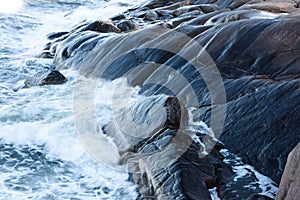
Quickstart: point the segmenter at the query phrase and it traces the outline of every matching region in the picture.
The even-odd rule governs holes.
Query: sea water
[[[73,90],[72,86],[78,73],[69,69],[61,72],[67,77],[68,82],[62,85],[52,85],[22,89],[15,92],[14,89],[23,83],[26,78],[31,76],[46,67],[52,67],[52,60],[39,58],[36,57],[47,42],[46,35],[52,32],[68,31],[84,20],[106,19],[140,3],[134,0],[118,0],[112,1],[90,0],[81,1],[73,0],[45,1],[31,0],[26,2],[22,9],[14,13],[0,14],[0,157],[0,199],[117,199],[127,199],[131,200],[137,197],[136,188],[134,184],[128,181],[128,174],[119,170],[113,170],[100,162],[95,161],[82,144],[78,136],[73,116],[72,95]],[[98,110],[104,120],[110,118],[109,104],[111,91],[104,82],[99,88],[103,97],[98,106]]]

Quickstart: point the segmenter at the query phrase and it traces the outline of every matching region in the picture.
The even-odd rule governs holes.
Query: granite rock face
[[[226,118],[223,126],[211,126],[216,135],[230,151],[242,157],[245,162],[252,165],[260,172],[272,178],[276,183],[280,181],[288,155],[300,141],[300,81],[300,13],[298,0],[218,0],[168,1],[154,0],[111,18],[110,25],[100,26],[98,22],[91,22],[80,25],[70,32],[56,33],[49,35],[50,42],[40,56],[54,58],[56,69],[71,68],[79,69],[81,75],[94,78],[114,79],[127,76],[128,84],[141,86],[140,93],[150,97],[160,94],[175,96],[184,104],[186,109],[195,108],[201,120],[210,125],[224,117],[220,115],[212,121],[213,109],[226,109]],[[143,140],[132,137],[132,133],[128,135],[119,133],[111,123],[105,128],[107,133],[120,140],[116,141],[125,163],[132,164],[132,168],[136,170],[132,177],[139,186],[140,192],[145,198],[152,195],[160,199],[166,199],[166,194],[171,194],[171,198],[192,199],[209,199],[207,188],[218,187],[221,199],[268,199],[268,197],[252,193],[241,196],[233,196],[226,186],[232,179],[232,173],[223,162],[217,148],[212,148],[207,157],[200,158],[196,155],[201,149],[194,141],[173,164],[161,170],[156,170],[152,152],[159,144],[163,145],[167,138],[173,138],[184,123],[176,118],[180,113],[169,111],[169,125],[162,123],[150,131],[131,131],[154,140]],[[133,155],[146,152],[152,155],[142,159]],[[176,100],[173,99],[167,108],[175,110]],[[220,90],[212,92],[208,85],[219,86]],[[222,86],[217,80],[221,76]],[[198,56],[206,51],[205,57]],[[182,139],[191,137],[183,134]],[[191,89],[195,96],[189,96]],[[227,177],[223,181],[218,177]],[[222,95],[222,87],[226,96]],[[204,47],[205,51],[200,48],[194,46]],[[187,177],[192,177],[189,183]],[[217,71],[211,70],[215,66]],[[199,65],[195,66],[197,60]]]
[[[280,185],[276,196],[276,200],[294,200],[299,199],[300,195],[300,189],[299,191],[300,185],[300,164],[299,166],[300,160],[300,143],[298,143],[298,144],[292,151],[289,155],[285,169],[281,179]]]

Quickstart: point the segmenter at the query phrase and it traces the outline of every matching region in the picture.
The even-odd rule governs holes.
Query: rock
[[[109,33],[111,32],[120,33],[121,31],[114,23],[113,21],[109,20],[105,21],[95,21],[89,24],[85,27],[84,27],[82,31],[86,31],[90,30],[91,31],[95,31],[103,33]]]
[[[207,200],[211,198],[207,188],[218,187],[220,182],[226,183],[226,175],[221,178],[223,174],[227,174],[232,175],[231,169],[225,167],[218,157],[217,151],[213,150],[210,154],[203,158],[198,159],[197,154],[198,149],[194,143],[182,156],[166,167],[157,169],[155,166],[163,166],[166,165],[161,163],[176,152],[180,151],[180,148],[175,146],[162,154],[157,155],[153,154],[136,161],[133,157],[129,160],[130,166],[136,167],[137,172],[132,174],[134,180],[139,186],[139,190],[144,197],[151,197],[151,199],[192,199]]]
[[[159,18],[159,16],[157,12],[152,10],[148,11],[147,10],[143,18],[144,20],[153,21],[160,19]]]
[[[209,20],[215,16],[220,15],[218,14],[223,13],[231,10],[229,9],[222,9],[224,10],[220,10],[206,14],[201,15],[194,19],[189,21],[189,22],[186,23],[186,25],[203,25]]]
[[[133,105],[136,108],[127,110],[131,112],[132,116],[131,118],[123,116],[131,113],[121,111],[119,118],[123,120],[131,119],[135,122],[135,126],[125,127],[131,124],[127,122],[121,125],[115,125],[115,123],[121,123],[124,121],[115,120],[107,126],[104,127],[104,132],[114,139],[122,157],[122,163],[128,164],[129,170],[133,181],[138,184],[141,195],[146,198],[151,196],[151,199],[211,199],[210,195],[207,189],[214,187],[220,187],[227,184],[229,179],[234,173],[222,162],[223,156],[214,148],[208,155],[204,154],[203,146],[193,141],[189,132],[182,131],[187,127],[188,116],[186,111],[177,98],[173,97],[157,96],[151,96]],[[147,113],[152,113],[150,118],[160,121],[161,116],[166,116],[156,127],[148,126],[148,129],[136,127],[147,120]],[[148,111],[155,105],[159,104],[163,105],[163,110]],[[201,141],[205,141],[204,137],[206,133],[195,133],[202,137]],[[122,131],[117,128],[122,126]]]
[[[292,114],[299,111],[300,100],[298,75],[300,72],[298,67],[299,61],[299,41],[299,31],[297,26],[300,22],[298,17],[282,17],[274,19],[252,19],[240,20],[233,23],[227,23],[211,27],[186,27],[182,25],[174,30],[194,38],[201,46],[207,46],[207,51],[217,66],[223,78],[227,99],[227,118],[221,139],[229,150],[244,158],[247,163],[254,165],[260,172],[269,176],[278,183],[282,174],[287,156],[291,149],[288,144],[294,145],[300,141],[299,134],[299,128],[296,122],[300,118]],[[211,100],[205,83],[199,74],[192,71],[179,59],[172,58],[175,54],[157,49],[152,50],[142,49],[140,43],[132,43],[131,41],[142,41],[155,47],[161,44],[172,44],[172,38],[167,38],[155,28],[145,29],[132,33],[130,35],[116,36],[105,43],[100,49],[96,49],[86,58],[86,62],[81,65],[81,73],[86,76],[97,76],[104,74],[103,78],[112,79],[118,78],[127,74],[136,67],[144,63],[155,63],[162,64],[166,62],[185,77],[193,77],[190,82],[196,93],[199,103],[201,118],[206,124],[210,124],[210,108]],[[149,76],[153,76],[154,68],[138,68],[130,79],[137,83],[142,83]],[[103,73],[103,56],[109,46],[116,46],[122,41],[119,51],[112,52],[112,56],[116,56],[111,65],[106,67]],[[170,91],[156,85],[141,87],[145,94],[150,95],[162,93],[170,95]],[[168,86],[176,85],[176,90],[184,92],[185,85],[170,79],[164,84]],[[121,51],[124,47],[131,49],[138,49],[125,54]]]
[[[150,1],[151,2],[144,4],[146,5],[141,6],[141,9],[145,8],[148,9],[160,8],[161,9],[168,9],[172,8],[175,9],[184,5],[187,5],[188,3],[184,1],[180,0],[173,0],[169,1],[161,0],[154,0]]]
[[[125,19],[126,19],[126,16],[124,14],[120,14],[115,16],[114,16],[110,18],[112,21],[120,20]]]
[[[177,16],[177,17],[187,13],[190,13],[192,11],[202,11],[200,6],[196,5],[188,5],[190,6],[185,6],[178,8],[177,9],[173,11],[173,15]]]
[[[171,20],[172,26],[174,28],[178,27],[180,25],[185,22],[188,22],[195,18],[195,16],[184,16],[186,17],[181,17],[174,19],[176,20]]]
[[[252,195],[248,198],[245,200],[273,200],[273,199],[267,196],[259,194],[256,194]]]
[[[206,46],[209,41],[207,50],[215,62],[221,73],[224,80],[227,97],[227,118],[221,139],[230,150],[244,158],[246,162],[252,164],[261,172],[269,176],[278,183],[282,174],[288,153],[291,151],[292,146],[296,145],[300,140],[299,134],[300,128],[296,122],[300,118],[292,114],[299,111],[300,98],[299,91],[299,70],[298,66],[300,61],[299,52],[300,43],[294,41],[299,41],[299,18],[294,17],[289,19],[285,18],[270,20],[251,19],[211,28],[197,36],[199,43]],[[201,116],[207,124],[209,122],[209,111],[205,108],[200,112],[207,113]],[[255,75],[265,75],[265,78],[260,78]],[[247,79],[246,76],[254,76],[253,79]],[[203,103],[203,105],[209,104],[209,100]]]
[[[206,25],[218,25],[218,24],[230,22],[235,21],[246,19],[274,19],[280,16],[279,14],[275,14],[273,13],[255,10],[234,10],[236,11],[224,12],[219,14],[215,16],[210,18],[205,24]]]
[[[214,12],[218,10],[220,10],[219,6],[215,4],[201,4],[203,3],[198,4],[195,2],[194,4],[198,5],[203,12],[205,13],[209,13]]]
[[[130,149],[132,150],[144,145],[145,141],[155,136],[156,133],[163,129],[167,128],[173,130],[178,130],[180,125],[183,129],[186,125],[188,118],[187,112],[184,107],[181,106],[177,98],[173,97],[168,97],[159,95],[161,96],[156,96],[148,97],[141,102],[136,102],[135,104],[131,105],[132,107],[128,109],[124,108],[119,108],[116,114],[117,115],[116,119],[111,123],[105,127],[105,131],[110,137],[115,138],[114,142],[115,142],[121,152],[125,152]],[[118,127],[122,127],[122,130],[118,130],[117,126]],[[164,107],[161,108],[157,107],[160,105]],[[154,121],[150,119],[156,119]],[[144,129],[146,125],[147,129]],[[147,121],[147,124],[144,123]]]
[[[65,76],[58,71],[54,70],[45,70],[47,71],[42,71],[38,73],[34,76],[26,79],[24,83],[26,85],[23,87],[27,88],[35,86],[52,85],[62,84],[66,82],[67,80]]]
[[[284,172],[281,179],[279,188],[276,196],[276,200],[295,200],[299,198],[300,196],[300,164],[299,166],[300,160],[300,143],[298,143],[296,147],[291,151],[288,157],[286,166],[285,167]]]
[[[161,20],[170,19],[174,18],[173,13],[172,15],[173,11],[171,10],[167,10],[157,9],[159,10],[155,10],[158,14]]]
[[[69,33],[70,32],[53,32],[55,33],[51,33],[47,35],[47,39],[51,40],[56,39]]]
[[[39,58],[54,58],[54,55],[49,51],[45,50],[38,55],[36,56]]]
[[[300,119],[299,115],[295,113],[299,106],[300,100],[298,96],[299,90],[299,80],[297,75],[300,71],[296,67],[299,63],[299,42],[292,42],[298,40],[300,33],[296,24],[299,24],[299,18],[288,19],[282,18],[279,20],[258,20],[256,19],[238,22],[229,25],[219,26],[217,29],[211,28],[197,36],[199,42],[203,45],[210,41],[207,50],[215,61],[224,79],[228,102],[227,105],[227,119],[221,139],[231,151],[240,155],[249,163],[254,165],[258,170],[269,176],[278,183],[282,174],[286,158],[292,147],[300,141],[299,134],[300,129],[295,126],[295,122]],[[256,78],[249,82],[242,79],[250,75],[265,75],[266,78]],[[206,112],[203,118],[209,117]],[[217,39],[211,41],[212,36]],[[269,34],[271,37],[264,37]],[[232,35],[231,39],[228,35]],[[242,132],[240,127],[243,127]]]
[[[81,32],[76,32],[70,35],[68,38],[57,44],[57,49],[55,53],[54,60],[54,64],[56,65],[56,69],[58,70],[73,67],[73,63],[76,63],[76,66],[85,59],[86,55],[105,39],[107,37],[111,35],[107,33],[99,33],[91,31],[83,31]]]
[[[246,3],[247,3],[252,0],[217,0],[216,4],[221,8],[228,8],[232,9],[232,10],[237,8],[245,4]]]
[[[264,2],[255,3],[255,1],[251,2],[248,3],[240,7],[239,9],[254,9],[267,11],[275,13],[290,13],[298,10],[297,8],[298,6],[296,2],[291,0],[271,0]]]
[[[203,12],[199,10],[193,10],[193,11],[181,14],[179,17],[190,17],[191,16],[196,17],[202,14]]]
[[[129,20],[124,20],[117,24],[117,26],[120,30],[124,32],[132,30],[134,30],[138,29],[138,26],[136,24]]]

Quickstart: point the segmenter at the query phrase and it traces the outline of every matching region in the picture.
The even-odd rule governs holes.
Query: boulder
[[[53,85],[62,84],[66,82],[67,80],[67,78],[57,70],[45,70],[47,71],[42,71],[38,73],[34,76],[26,79],[24,83],[25,84],[24,87],[27,88],[34,86]]]
[[[138,27],[135,23],[130,20],[123,20],[117,24],[117,26],[120,30],[124,32],[132,30],[134,30],[138,29]]]
[[[79,68],[78,64],[82,62],[86,57],[89,52],[93,50],[96,46],[100,44],[104,39],[110,35],[109,33],[99,33],[92,31],[81,31],[79,32],[75,32],[69,35],[65,40],[57,42],[55,42],[51,45],[55,46],[55,50],[54,63],[56,65],[56,69],[58,70],[68,68],[75,67],[75,65]]]
[[[245,200],[273,200],[273,199],[267,196],[259,194],[256,194],[252,195]]]
[[[208,154],[205,152],[208,144],[206,134],[203,130],[194,132],[186,129],[188,119],[187,112],[176,97],[160,96],[147,97],[131,106],[134,107],[116,114],[115,120],[103,128],[105,134],[112,137],[118,148],[122,158],[122,164],[127,164],[132,180],[139,186],[139,191],[143,198],[150,199],[201,199],[206,200],[211,198],[208,190],[209,188],[226,186],[233,174],[230,168],[222,161],[223,157],[215,148]],[[149,117],[161,123],[150,124],[147,129],[143,128],[141,124],[147,122]],[[151,110],[155,106],[162,105],[162,109]],[[198,140],[193,140],[192,135],[198,137]],[[132,122],[126,120],[131,118]],[[132,114],[132,117],[127,116]]]
[[[114,22],[110,20],[104,21],[99,20],[90,23],[83,28],[82,31],[94,31],[104,33],[108,33],[112,32],[119,33],[122,31],[114,24]]]
[[[300,147],[300,143],[298,143],[296,147],[291,151],[288,157],[286,166],[285,167],[284,172],[281,179],[278,191],[276,196],[276,200],[295,200],[299,199],[300,195]]]

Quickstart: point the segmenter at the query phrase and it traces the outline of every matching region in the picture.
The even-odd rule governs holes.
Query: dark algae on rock
[[[138,186],[141,199],[212,199],[207,189],[216,188],[220,199],[273,199],[262,194],[258,186],[244,192],[246,186],[241,185],[230,188],[235,173],[225,162],[220,150],[224,148],[241,157],[245,163],[252,165],[261,173],[268,176],[279,185],[289,154],[300,141],[300,25],[299,0],[220,0],[164,1],[154,0],[115,16],[107,21],[96,21],[84,23],[69,32],[55,33],[47,36],[51,40],[40,56],[52,57],[57,70],[68,68],[78,69],[83,77],[113,79],[127,76],[128,84],[141,86],[141,92],[149,98],[160,103],[166,110],[167,123],[162,123],[150,132],[133,129],[129,135],[124,134],[112,121],[103,127],[104,133],[114,138],[123,162],[133,169],[131,178]],[[188,133],[179,127],[188,124],[188,106],[184,106],[177,96],[189,89],[180,82],[165,80],[165,85],[153,85],[149,79],[160,74],[162,78],[166,72],[154,64],[171,66],[173,70],[183,75],[195,92],[198,103],[196,107],[200,119],[207,124],[211,124],[212,108],[226,106],[226,118],[223,127],[215,127],[214,133],[220,128],[220,135],[215,135],[221,142],[212,142],[215,146],[210,148],[205,157],[203,146],[211,143],[205,142],[207,133],[196,132]],[[184,35],[203,47],[213,61],[221,76],[226,96],[226,102],[218,101],[219,93],[211,94],[202,75],[211,65],[201,65],[200,73],[192,68],[190,62],[171,52],[157,48],[164,44],[175,43],[174,47],[181,53],[180,49],[196,58],[199,52],[193,52],[192,44],[169,36],[175,32]],[[289,160],[278,198],[283,200],[288,193],[290,199],[298,199],[299,189],[294,187],[289,190],[287,180],[299,161],[292,162],[291,157],[298,151],[294,150]],[[37,85],[63,81],[63,78],[51,78],[55,70],[50,77],[29,85]],[[179,153],[168,166],[160,167],[166,158],[170,158]],[[177,86],[178,92],[168,90],[167,84]],[[109,55],[112,57],[106,58],[109,68],[104,67],[102,58]],[[209,74],[211,84],[215,84],[214,77],[217,73]],[[181,141],[191,141],[187,147],[182,148]],[[157,150],[169,147],[163,154]],[[167,95],[159,100],[155,99],[162,94]],[[178,140],[171,149],[169,143]],[[145,135],[138,139],[135,135]],[[201,142],[197,143],[194,134]],[[135,117],[142,118],[138,112]],[[127,48],[132,51],[121,51]],[[159,27],[164,27],[163,32]]]

